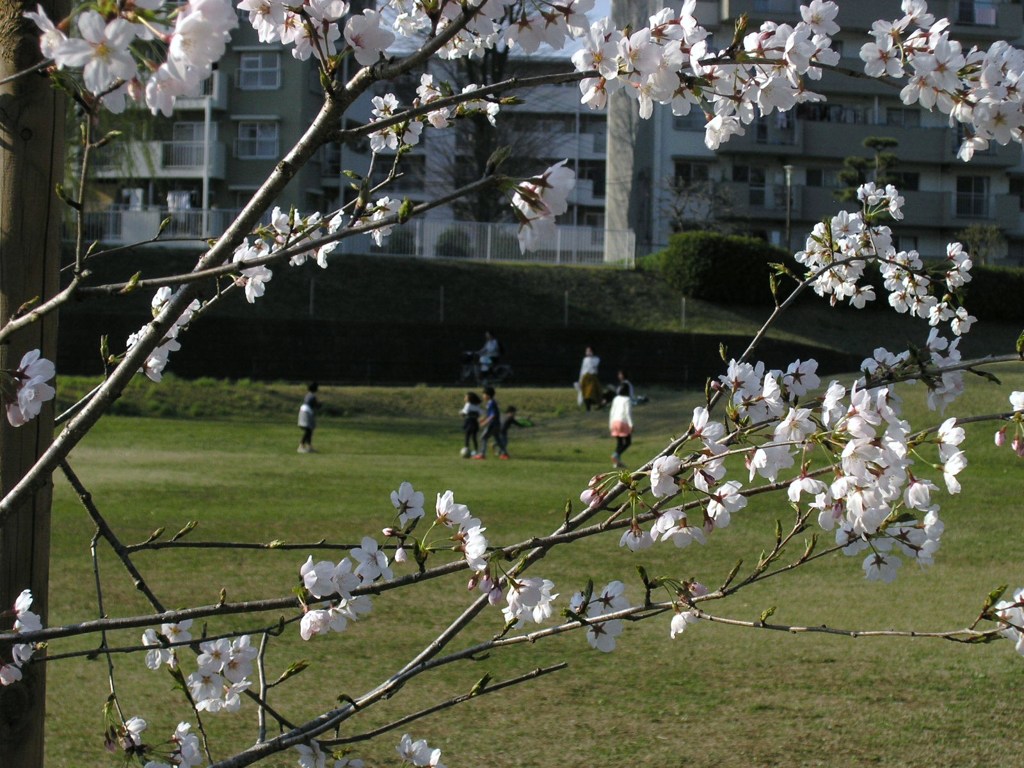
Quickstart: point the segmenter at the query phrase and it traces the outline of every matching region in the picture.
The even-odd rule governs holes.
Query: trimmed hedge
[[[669,285],[686,296],[717,303],[755,305],[771,305],[773,300],[770,288],[771,263],[784,263],[794,270],[797,264],[786,251],[757,238],[699,231],[674,234],[670,239],[668,247],[657,256],[657,263],[664,278]]]
[[[971,269],[972,280],[964,286],[965,304],[969,312],[983,321],[1024,322],[1024,269],[1004,267],[976,266]]]

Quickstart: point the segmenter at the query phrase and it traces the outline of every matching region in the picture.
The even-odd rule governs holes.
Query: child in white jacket
[[[616,438],[616,447],[611,456],[614,467],[621,468],[626,465],[621,462],[621,457],[631,444],[631,436],[633,431],[632,410],[632,403],[629,394],[629,387],[621,385],[611,403],[609,417],[609,427],[611,436]]]

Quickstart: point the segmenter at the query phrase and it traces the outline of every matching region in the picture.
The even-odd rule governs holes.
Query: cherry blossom
[[[351,557],[358,563],[354,572],[365,584],[380,579],[391,580],[393,576],[387,556],[379,549],[378,544],[373,538],[367,536],[362,539],[361,546],[351,550]]]
[[[553,610],[552,603],[558,595],[551,592],[555,585],[551,580],[533,577],[510,579],[508,591],[506,596],[507,604],[503,610],[506,622],[515,621],[517,626],[528,620],[541,623],[552,615]]]
[[[129,80],[136,76],[137,68],[127,47],[134,37],[132,26],[125,19],[117,18],[106,21],[97,11],[87,10],[78,17],[77,22],[79,37],[68,38],[50,51],[58,67],[82,67],[85,88],[98,95],[118,80]],[[49,37],[52,44],[52,32]]]
[[[15,427],[21,426],[40,414],[43,404],[55,397],[55,389],[47,382],[55,376],[55,364],[41,356],[40,350],[34,349],[24,354],[17,369],[12,372],[0,372],[0,393],[4,402],[9,423]]]
[[[415,490],[409,482],[402,482],[398,489],[391,492],[391,501],[399,515],[399,525],[405,526],[409,521],[424,517],[424,493]]]
[[[539,176],[520,183],[516,188],[512,202],[518,213],[520,221],[519,238],[521,250],[535,250],[541,242],[554,232],[554,218],[568,210],[568,195],[574,187],[576,182],[575,173],[566,166],[567,160],[563,160],[547,169]]]

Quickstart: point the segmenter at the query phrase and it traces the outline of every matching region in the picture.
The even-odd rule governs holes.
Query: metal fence
[[[514,224],[429,220],[413,221],[395,229],[383,241],[381,246],[371,245],[368,252],[386,255],[400,255],[427,258],[468,259],[489,261],[528,262],[556,264],[587,264],[594,265],[612,263],[631,268],[635,262],[635,234],[631,231],[610,231],[597,227],[573,226],[558,226],[551,241],[537,251],[522,253],[518,239],[518,225]],[[366,241],[358,238],[343,242],[345,253],[367,252]],[[606,256],[606,237],[609,243]]]
[[[558,226],[551,241],[535,252],[522,253],[518,241],[518,225],[510,224],[431,220],[415,220],[393,229],[380,246],[374,245],[367,234],[344,240],[336,253],[393,255],[414,257],[559,264],[616,265],[631,268],[635,262],[635,235],[631,230],[611,231],[598,227]],[[148,241],[155,237],[163,220],[170,217],[170,223],[161,234],[161,238],[204,240],[222,235],[237,212],[221,209],[186,209],[148,208],[143,210],[114,209],[83,214],[85,240],[114,244],[128,244]],[[64,228],[65,240],[72,240],[75,234],[74,222],[68,221]]]

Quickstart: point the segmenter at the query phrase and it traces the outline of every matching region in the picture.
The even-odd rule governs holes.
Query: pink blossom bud
[[[396,549],[394,556],[394,561],[397,563],[403,563],[407,561],[408,555],[404,547],[400,546]]]
[[[1015,436],[1011,446],[1017,455],[1018,456],[1024,458],[1024,439],[1022,439],[1020,435]]]
[[[393,527],[387,527],[382,530],[382,534],[386,537],[392,537],[398,535],[399,531]]]
[[[496,606],[502,603],[503,599],[503,593],[498,587],[493,587],[488,594],[489,605]]]
[[[1005,444],[1006,434],[1006,428],[1004,427],[997,431],[994,436],[994,442],[997,447],[1001,447]]]
[[[127,83],[128,96],[136,103],[145,103],[145,89],[141,82],[138,78],[134,78]]]
[[[689,584],[689,589],[691,597],[700,597],[708,594],[708,589],[706,586],[699,582],[694,581]]]

